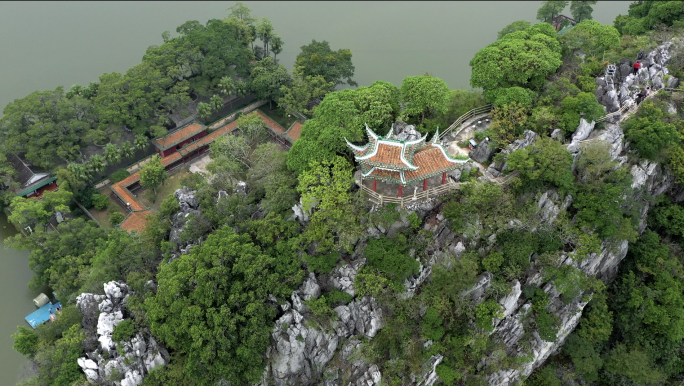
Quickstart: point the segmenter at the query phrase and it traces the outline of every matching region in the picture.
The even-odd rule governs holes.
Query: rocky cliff
[[[84,316],[82,324],[87,335],[84,345],[86,349],[86,356],[78,359],[78,363],[86,375],[88,381],[99,385],[116,386],[136,386],[141,384],[145,375],[151,370],[167,363],[168,354],[164,348],[158,344],[153,336],[136,331],[129,339],[116,343],[112,338],[112,333],[117,325],[127,319],[126,305],[129,294],[129,287],[123,283],[113,281],[104,284],[104,295],[85,293],[78,296],[77,305]]]
[[[312,323],[301,300],[320,296],[320,286],[337,288],[354,296],[354,276],[366,262],[360,252],[364,245],[360,242],[350,263],[338,267],[329,275],[311,276],[283,307],[284,314],[277,322],[273,332],[273,343],[268,353],[271,362],[265,371],[263,385],[272,382],[276,384],[381,385],[383,375],[376,364],[365,363],[357,353],[362,339],[372,339],[383,325],[381,309],[372,298],[357,298],[349,304],[334,309],[338,319],[327,329]],[[529,361],[515,368],[503,369],[491,375],[488,380],[491,385],[509,385],[527,377],[550,356],[558,352],[567,337],[578,324],[587,300],[579,296],[569,303],[564,303],[553,283],[544,281],[541,272],[533,270],[524,280],[512,283],[510,292],[498,301],[503,307],[503,317],[494,321],[494,333],[510,356],[528,356]],[[638,203],[641,217],[639,232],[644,230],[651,197],[666,193],[674,187],[674,179],[662,165],[644,160],[630,166],[627,155],[628,144],[624,144],[624,134],[618,122],[619,116],[598,131],[594,122],[581,121],[568,146],[575,159],[582,149],[581,144],[588,140],[603,141],[609,145],[611,158],[630,169],[633,179],[633,198]],[[625,104],[633,104],[641,85],[649,82],[655,89],[676,86],[680,81],[668,75],[666,66],[671,50],[679,42],[669,42],[644,55],[643,68],[636,76],[631,74],[630,64],[626,61],[620,65],[621,88],[617,88],[601,77],[597,78],[598,89],[596,95],[608,112],[616,111]],[[440,200],[418,204],[413,208],[424,221],[425,229],[433,232],[434,237],[428,247],[431,257],[425,265],[421,264],[419,273],[407,279],[405,296],[411,297],[430,276],[432,267],[443,254],[459,255],[465,248],[459,237],[451,232],[439,210]],[[562,255],[562,264],[573,265],[589,276],[594,276],[608,282],[616,276],[619,264],[626,255],[628,247],[626,239],[601,243],[601,250],[580,261],[572,259],[573,251]],[[560,325],[555,343],[543,340],[536,331],[526,335],[525,320],[531,310],[531,301],[522,296],[522,285],[539,286],[549,296],[550,304],[547,311],[559,317]],[[554,190],[548,190],[537,199],[538,215],[542,221],[550,223],[572,203],[572,196],[561,196]],[[529,130],[522,137],[503,150],[504,160],[490,165],[485,174],[485,179],[499,178],[507,169],[505,159],[510,152],[530,146],[539,137]],[[410,375],[412,385],[432,385],[439,380],[435,370],[442,356],[433,356],[424,366],[424,372]],[[483,300],[492,275],[484,272],[474,287],[462,294],[478,302]],[[375,237],[390,230],[374,226],[368,229],[366,237]],[[390,227],[397,229],[407,225],[403,219]]]

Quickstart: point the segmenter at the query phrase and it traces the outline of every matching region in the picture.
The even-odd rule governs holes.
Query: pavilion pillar
[[[447,174],[445,171],[442,176],[442,185],[445,184],[446,180],[446,176]]]
[[[427,179],[424,179],[423,187],[423,191],[426,191],[427,189]]]
[[[376,192],[377,192],[376,185],[377,180],[374,179],[373,182],[373,191]]]
[[[402,187],[404,187],[400,184],[398,188],[398,197],[402,197]]]

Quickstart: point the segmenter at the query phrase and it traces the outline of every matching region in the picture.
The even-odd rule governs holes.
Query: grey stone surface
[[[125,320],[126,304],[130,290],[125,283],[112,281],[104,284],[105,295],[95,295],[88,293],[81,294],[77,299],[77,305],[83,314],[89,317],[83,319],[82,324],[87,335],[86,341],[95,339],[99,344],[91,350],[86,352],[86,357],[78,358],[77,362],[90,382],[108,386],[136,386],[141,384],[146,374],[153,369],[167,363],[168,354],[163,346],[159,345],[154,338],[150,336],[146,338],[141,332],[136,332],[133,337],[126,341],[115,343],[112,339],[112,333],[116,325]],[[99,312],[96,325],[93,317],[96,312]]]
[[[479,143],[477,147],[469,152],[469,157],[476,161],[481,163],[486,162],[490,159],[496,150],[496,148],[490,144],[490,140],[485,139]]]

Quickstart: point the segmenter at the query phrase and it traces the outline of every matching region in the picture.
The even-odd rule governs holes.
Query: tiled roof
[[[140,180],[138,173],[135,173],[127,178],[115,184],[110,187],[113,192],[125,203],[129,203],[132,210],[142,210],[146,208],[140,203],[137,200],[131,193],[127,188]]]
[[[153,212],[146,208],[129,192],[128,187],[141,180],[137,172],[117,183],[110,186],[111,190],[125,203],[129,203],[132,210],[126,218],[120,225],[120,228],[129,231],[135,230],[140,232],[147,223],[146,217]],[[202,138],[185,146],[181,149],[168,156],[161,159],[161,163],[166,167],[182,159],[182,157],[212,142],[218,137],[234,130],[237,126],[237,120],[223,126]],[[281,126],[257,109],[257,113],[274,131],[284,133],[285,131]],[[206,129],[206,127],[201,128]]]
[[[200,124],[196,121],[191,123],[168,134],[166,136],[154,139],[153,143],[161,150],[165,150],[172,147],[181,142],[207,129],[206,126]]]
[[[299,139],[303,125],[301,121],[296,121],[285,133],[286,136],[290,138],[291,142],[294,142]]]
[[[130,212],[123,222],[119,225],[121,229],[129,232],[134,230],[140,232],[144,228],[148,221],[146,218],[153,213],[149,210],[139,210]]]
[[[279,134],[283,134],[287,131],[279,124],[265,114],[261,111],[257,109],[253,112],[260,116],[265,123],[269,127],[275,132]]]
[[[428,178],[438,174],[456,169],[460,165],[445,158],[444,152],[437,147],[429,146],[425,146],[424,148],[417,151],[414,155],[413,162],[418,168],[416,171],[405,171],[405,179],[409,181]]]

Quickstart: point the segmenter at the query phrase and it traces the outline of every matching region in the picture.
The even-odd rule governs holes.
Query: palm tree
[[[92,170],[95,174],[102,174],[104,171],[107,165],[107,161],[106,160],[103,156],[99,155],[92,155],[89,160],[89,164]]]
[[[235,87],[236,91],[236,95],[239,97],[243,97],[247,95],[249,92],[249,88],[247,83],[243,81],[239,81],[236,85]]]
[[[114,164],[118,163],[121,159],[121,154],[119,149],[116,145],[112,143],[108,143],[104,148],[104,157],[108,164]]]
[[[69,163],[67,166],[67,170],[71,172],[77,179],[84,182],[88,182],[90,178],[90,174],[88,168],[86,164],[80,163]]]
[[[220,110],[223,105],[223,101],[221,97],[220,96],[215,94],[211,97],[210,102],[210,106],[211,104],[212,111],[216,111]]]
[[[221,93],[225,95],[229,95],[233,93],[235,88],[235,83],[232,78],[228,76],[223,76],[220,80],[218,84],[219,89]]]
[[[120,148],[120,152],[123,157],[127,159],[129,159],[133,157],[135,152],[135,146],[130,142],[125,142],[121,144]]]
[[[143,150],[148,146],[148,142],[147,137],[143,134],[137,134],[134,141],[135,148],[139,150]]]

